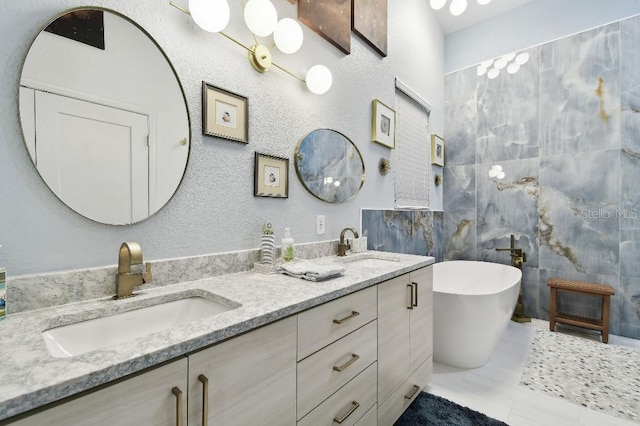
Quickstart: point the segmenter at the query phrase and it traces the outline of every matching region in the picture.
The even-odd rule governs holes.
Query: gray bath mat
[[[521,380],[520,385],[535,391],[540,391],[607,414],[637,422],[640,422],[640,352],[617,346],[613,346],[582,338],[561,333],[537,329]]]

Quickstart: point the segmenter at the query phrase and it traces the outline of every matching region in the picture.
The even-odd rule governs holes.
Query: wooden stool
[[[555,323],[561,323],[568,324],[600,331],[602,336],[602,343],[608,343],[610,307],[610,296],[615,294],[614,290],[611,286],[607,285],[568,280],[557,278],[549,278],[547,284],[550,288],[550,330],[555,332]],[[557,300],[557,295],[558,291],[563,291],[598,297],[602,297],[602,317],[599,319],[583,317],[564,313],[556,312]]]

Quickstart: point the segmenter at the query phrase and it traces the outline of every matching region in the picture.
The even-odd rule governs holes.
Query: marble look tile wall
[[[429,256],[435,257],[436,262],[444,260],[443,231],[443,212],[420,210],[385,210],[363,209],[361,213],[361,228],[363,236],[367,237],[368,250],[372,250]]]
[[[477,75],[475,66],[445,76],[445,136],[448,158],[444,173],[444,259],[467,259],[509,263],[495,248],[509,246],[509,234],[516,235],[516,246],[524,249],[527,255],[523,278],[525,313],[536,318],[548,319],[549,295],[546,279],[555,277],[610,284],[617,292],[612,299],[611,333],[640,339],[640,198],[640,52],[640,17],[634,17],[529,49],[530,59],[516,74],[502,73],[495,79]],[[578,315],[597,316],[601,309],[597,299],[568,294],[560,299],[561,308]],[[495,163],[501,165],[506,176],[501,179],[489,177],[488,172]]]

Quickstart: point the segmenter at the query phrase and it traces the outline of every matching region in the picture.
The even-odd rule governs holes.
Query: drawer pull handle
[[[339,324],[339,325],[347,321],[360,315],[360,313],[356,311],[352,311],[351,314],[341,319],[334,319],[332,323]]]
[[[416,385],[414,385],[410,393],[406,395],[405,394],[405,398],[409,400],[413,399],[420,389],[420,387]]]
[[[347,362],[340,366],[333,366],[333,370],[340,372],[341,372],[358,360],[360,356],[356,354],[352,354],[350,359]]]
[[[176,396],[176,426],[183,426],[183,394],[181,390],[177,387],[173,387],[172,389],[172,393]]]
[[[349,416],[359,408],[360,404],[356,401],[352,401],[351,407],[349,409],[341,418],[334,417],[333,421],[339,424],[343,423]]]
[[[202,399],[202,426],[208,426],[208,398],[209,400],[208,391],[208,378],[203,374],[198,375],[198,379],[202,384],[203,388]]]
[[[410,297],[409,304],[406,309],[413,310],[414,306],[414,298],[413,285],[411,284],[407,284],[408,289],[409,287],[409,291]]]
[[[415,296],[413,302],[413,306],[416,307],[418,306],[418,283],[416,282],[412,282],[413,289]]]

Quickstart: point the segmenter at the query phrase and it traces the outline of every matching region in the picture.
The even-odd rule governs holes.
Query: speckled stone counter
[[[433,263],[434,259],[430,257],[375,252],[380,256],[388,256],[398,261],[371,264],[345,263],[346,270],[342,276],[322,282],[313,282],[279,274],[261,274],[250,271],[208,278],[140,291],[133,299],[116,300],[107,298],[70,304],[11,315],[0,324],[0,332],[3,342],[0,346],[0,369],[2,376],[0,383],[0,420],[10,417],[156,365],[329,301]],[[55,358],[48,352],[41,332],[51,328],[185,297],[202,295],[224,303],[230,303],[241,306],[220,314],[171,328],[114,346],[67,358]],[[320,263],[337,262],[336,257],[325,257],[314,260]]]

